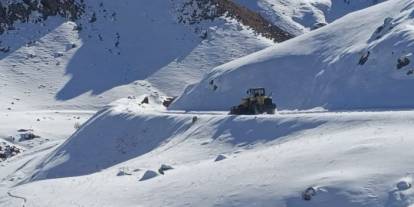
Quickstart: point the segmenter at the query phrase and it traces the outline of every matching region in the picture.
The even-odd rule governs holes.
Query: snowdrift
[[[260,121],[252,117],[241,117],[221,115],[193,114],[168,114],[160,108],[145,104],[139,106],[139,99],[124,99],[98,113],[56,150],[46,157],[37,167],[37,172],[30,179],[35,180],[85,175],[95,173],[131,159],[144,159],[149,156],[165,157],[169,160],[182,160],[177,163],[187,162],[194,160],[206,159],[230,150],[237,146],[246,146],[270,142],[284,136],[321,125],[322,121],[291,119],[275,120],[271,117],[262,117]],[[185,151],[176,151],[179,146],[187,146]],[[156,162],[151,165],[159,164]]]
[[[25,183],[12,188],[11,194],[25,198],[25,206],[71,206],[75,205],[100,206],[187,206],[268,206],[303,207],[308,206],[327,207],[336,206],[345,207],[408,206],[413,203],[414,193],[412,186],[413,178],[412,146],[414,141],[411,137],[414,111],[390,112],[349,112],[287,113],[277,116],[264,115],[256,116],[230,116],[223,114],[168,112],[157,107],[142,105],[136,100],[126,100],[100,112],[57,149],[43,157],[43,161],[36,165],[34,161],[25,162],[16,172],[21,174],[26,173]],[[15,206],[22,202],[18,199],[0,197],[0,205]],[[304,201],[301,194],[310,188],[314,190],[309,201]],[[156,172],[164,163],[173,167],[162,175]],[[226,159],[216,159],[221,155],[225,155]]]
[[[414,6],[410,0],[390,0],[364,10],[349,14],[325,27],[223,65],[216,68],[199,83],[188,88],[173,105],[172,109],[197,110],[228,110],[230,106],[237,104],[248,88],[253,87],[265,87],[273,94],[273,98],[281,109],[308,109],[316,107],[323,107],[329,109],[376,108],[395,108],[414,107],[414,100],[408,90],[414,86],[412,65],[410,63],[412,58],[414,31],[412,26]]]

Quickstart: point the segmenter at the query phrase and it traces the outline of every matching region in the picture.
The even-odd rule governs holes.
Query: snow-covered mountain
[[[195,24],[180,23],[179,19],[184,13],[178,13],[179,9],[184,3],[180,1],[125,1],[121,3],[109,1],[84,1],[79,7],[79,15],[74,18],[58,9],[57,14],[44,17],[43,12],[49,4],[34,0],[39,6],[25,12],[31,14],[12,22],[13,16],[7,16],[10,24],[1,36],[1,47],[4,51],[0,52],[1,84],[0,96],[5,101],[0,104],[2,109],[47,108],[94,108],[102,106],[118,98],[137,94],[158,92],[177,96],[185,86],[196,82],[212,68],[229,61],[274,44],[271,40],[265,38],[235,20],[217,17],[209,21],[203,19]],[[4,6],[5,14],[16,13],[14,16],[20,17],[19,13],[12,10],[14,4],[10,3],[9,7]],[[29,102],[31,106],[21,106]],[[21,7],[28,6],[20,2]],[[46,2],[56,2],[51,0]],[[11,102],[15,103],[12,107]]]
[[[258,12],[267,19],[291,34],[298,35],[305,33],[311,30],[319,28],[349,13],[360,10],[384,1],[385,0],[300,0],[296,1],[284,0],[235,0],[240,4],[248,8]]]
[[[413,32],[411,25],[413,20],[411,14],[414,9],[410,1],[388,1],[381,4],[348,15],[320,29],[223,65],[216,68],[198,84],[187,89],[174,105],[173,109],[198,110],[227,109],[238,102],[248,88],[261,86],[267,88],[272,94],[281,109],[308,109],[319,107],[330,109],[381,108],[406,108],[414,106],[414,99],[406,90],[413,87],[413,72],[410,64],[412,52]]]
[[[53,108],[82,108],[93,109],[104,105],[116,99],[130,95],[156,92],[173,96],[179,95],[187,85],[196,83],[213,68],[227,62],[275,44],[264,36],[278,42],[300,34],[310,26],[300,22],[299,19],[309,20],[304,13],[311,6],[325,9],[322,18],[329,22],[344,14],[374,4],[370,2],[330,3],[330,1],[302,2],[295,3],[263,1],[239,1],[235,2],[210,0],[202,1],[189,0],[124,2],[120,3],[109,1],[57,1],[53,0],[9,1],[3,0],[1,6],[0,20],[2,31],[0,47],[2,88],[0,96],[7,101],[0,103],[2,109],[12,108],[17,109],[34,108],[38,109]],[[277,21],[267,16],[269,12],[275,15],[281,15],[280,19],[296,19],[302,27],[295,21]],[[277,5],[274,10],[266,12],[266,6]],[[15,100],[30,100],[30,106],[20,101]],[[281,7],[290,9],[293,11],[276,10]],[[259,17],[253,11],[260,13],[264,18]],[[277,39],[281,32],[287,34]],[[262,26],[273,23],[277,26]],[[310,12],[316,15],[321,12]]]
[[[0,160],[0,206],[185,206],[376,207],[409,207],[414,205],[412,133],[414,99],[409,92],[413,85],[412,51],[414,0],[365,1],[361,0],[303,0],[295,1],[273,0],[224,0],[78,1],[74,10],[74,1],[51,0],[13,1],[0,0],[0,25],[4,30],[0,37]],[[275,115],[228,115],[229,108],[238,103],[250,87],[266,87],[280,109]],[[7,13],[11,1],[20,5],[36,1],[31,7],[12,6],[19,12]],[[168,108],[164,105],[166,96],[180,95]]]

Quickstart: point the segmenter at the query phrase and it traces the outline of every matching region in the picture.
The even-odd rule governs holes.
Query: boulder
[[[132,175],[131,171],[130,173],[128,169],[122,168],[121,170],[120,168],[117,174],[117,176],[121,176]]]
[[[147,170],[142,176],[139,181],[143,181],[154,178],[154,177],[158,176],[158,173],[154,171],[150,170]]]
[[[170,170],[175,169],[173,167],[168,165],[162,164],[160,168],[158,170],[159,173],[163,175],[164,175],[164,172]]]
[[[27,132],[27,133],[20,134],[21,141],[22,140],[30,140],[41,137],[39,136],[38,136],[31,132]]]
[[[407,190],[407,189],[411,188],[412,184],[411,186],[411,183],[408,182],[403,180],[403,181],[398,182],[396,186],[397,186],[398,190],[403,191],[403,190]]]
[[[224,155],[220,154],[221,155],[218,155],[214,161],[216,162],[221,161],[225,159],[226,159],[228,158]]]
[[[302,196],[303,200],[308,201],[309,201],[313,198],[312,197],[316,195],[316,193],[317,189],[313,187],[310,187],[306,189],[302,194]]]
[[[410,61],[408,57],[404,56],[402,57],[400,57],[397,61],[397,69],[400,69],[410,64]]]

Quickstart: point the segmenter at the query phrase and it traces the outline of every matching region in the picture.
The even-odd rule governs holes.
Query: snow
[[[274,44],[271,40],[258,36],[251,30],[230,19],[221,19],[211,22],[204,22],[196,26],[179,24],[174,13],[173,2],[161,0],[147,2],[130,0],[122,3],[107,0],[99,2],[87,1],[87,14],[77,22],[64,21],[61,17],[50,17],[40,24],[32,23],[16,23],[15,28],[2,35],[1,46],[11,47],[10,53],[0,53],[0,81],[0,96],[4,101],[0,105],[1,109],[11,108],[13,110],[76,109],[97,110],[117,99],[137,94],[156,93],[177,96],[187,85],[197,83],[204,74],[217,66]],[[208,32],[208,38],[203,40],[194,31],[198,26]],[[94,11],[97,21],[89,23]],[[10,106],[10,102],[16,102],[15,106]],[[81,27],[81,31],[74,30]],[[17,97],[21,101],[14,101]]]
[[[410,204],[414,195],[410,188],[403,187],[411,184],[413,167],[411,163],[413,141],[411,137],[414,111],[352,112],[320,112],[249,116],[229,116],[225,114],[182,113],[163,111],[142,113],[140,107],[123,102],[101,111],[63,144],[17,170],[26,177],[21,179],[25,184],[14,187],[10,192],[26,199],[25,206],[71,206],[76,205],[99,206],[137,206],[195,206],[333,206],[402,206]],[[155,172],[164,163],[172,164],[175,168],[162,176],[146,177],[147,172]],[[318,189],[310,201],[304,201],[301,194],[309,187]],[[6,205],[18,205],[23,201],[5,195],[0,200]],[[127,176],[117,176],[119,169],[142,169]],[[228,159],[218,162],[213,161],[220,154],[226,154]],[[194,114],[198,117],[197,123],[191,123]],[[144,175],[145,181],[139,182]]]
[[[23,152],[5,160],[0,160],[0,206],[126,206],[192,206],[369,207],[408,207],[414,205],[413,174],[413,147],[414,102],[408,90],[412,87],[413,3],[409,0],[390,0],[371,7],[371,1],[330,1],[326,0],[298,1],[268,0],[252,1],[236,0],[241,4],[266,14],[276,22],[302,35],[281,44],[275,44],[232,19],[224,18],[195,25],[181,25],[176,22],[172,1],[104,1],[87,1],[87,16],[75,24],[53,16],[40,25],[17,23],[16,29],[1,36],[2,44],[11,45],[12,52],[0,55],[0,143],[19,147]],[[272,95],[279,109],[275,115],[228,115],[229,106],[238,104],[247,88],[264,86]],[[167,97],[180,95],[168,110],[163,104]],[[309,31],[316,21],[330,23],[317,30]],[[195,27],[207,31],[207,39],[202,39],[194,31]],[[27,140],[18,138],[32,132],[39,137]],[[96,16],[97,21],[89,23],[91,16]],[[83,29],[79,32],[75,30],[81,23]]]
[[[371,6],[384,1],[382,0],[307,0],[299,0],[295,1],[285,0],[237,0],[238,3],[247,7],[248,8],[258,12],[263,16],[278,26],[289,32],[291,34],[300,35],[314,29],[317,23],[330,23],[348,14]]]
[[[37,141],[45,143],[46,139],[54,141],[59,140],[64,140],[77,129],[73,127],[78,123],[82,123],[95,113],[94,111],[84,111],[86,110],[78,111],[61,111],[57,110],[53,111],[25,111],[19,112],[15,111],[5,112],[0,112],[0,137],[10,142],[15,142],[23,147],[37,146]],[[41,138],[17,143],[21,135],[25,133],[25,130],[37,135]],[[14,136],[15,140],[11,140]]]
[[[400,69],[396,68],[398,61],[402,56],[410,58],[413,38],[411,26],[413,6],[410,1],[391,0],[348,15],[322,28],[223,65],[216,68],[210,73],[198,84],[192,87],[188,87],[172,106],[173,109],[188,110],[228,110],[232,105],[236,105],[245,94],[246,89],[254,87],[264,87],[271,92],[276,103],[280,109],[295,109],[306,110],[318,107],[333,110],[344,110],[370,108],[412,108],[414,103],[410,93],[405,92],[407,88],[413,88],[412,76],[410,65]],[[377,36],[377,28],[381,26],[387,28],[383,20],[392,18],[392,27],[383,35]],[[360,58],[369,52],[369,56],[366,63],[359,65]]]
[[[195,26],[178,24],[170,1],[126,1],[120,4],[112,1],[87,1],[87,15],[76,22],[66,21],[60,17],[50,17],[42,23],[15,23],[15,28],[1,35],[1,47],[10,47],[10,52],[0,54],[0,126],[0,142],[15,145],[24,149],[23,153],[2,162],[0,190],[2,194],[11,186],[26,179],[25,175],[36,170],[35,163],[41,162],[45,154],[59,146],[98,110],[115,100],[128,97],[132,100],[142,99],[143,95],[153,96],[178,95],[183,88],[198,81],[207,72],[216,66],[274,44],[271,40],[258,36],[251,30],[230,19],[220,19],[197,26],[204,28],[209,34],[207,39],[203,40],[194,32]],[[20,136],[19,129],[28,129],[41,138],[25,141],[12,140]],[[97,22],[88,22],[95,11]],[[141,112],[146,110],[154,105],[141,106]],[[24,171],[14,172],[24,166],[30,166]],[[161,107],[151,108],[156,111]],[[1,201],[0,206],[7,205]],[[75,29],[82,28],[81,32]]]

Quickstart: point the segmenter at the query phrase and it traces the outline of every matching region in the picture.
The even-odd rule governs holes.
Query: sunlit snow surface
[[[331,13],[305,12],[287,13],[294,23],[285,24],[302,36],[276,45],[232,20],[222,19],[203,25],[210,33],[204,41],[188,26],[177,24],[168,1],[125,1],[121,3],[107,0],[104,4],[105,12],[97,2],[87,3],[98,10],[97,23],[85,24],[83,32],[74,31],[75,23],[52,17],[42,27],[30,24],[15,25],[18,29],[1,36],[4,42],[11,45],[12,52],[0,55],[0,143],[17,145],[23,152],[0,163],[0,206],[52,206],[222,206],[339,207],[407,207],[413,204],[414,192],[411,188],[414,170],[412,158],[414,112],[408,109],[413,107],[411,65],[397,69],[399,58],[411,58],[413,3],[408,0],[392,0],[349,14],[345,13],[370,6],[362,2],[346,12],[331,4]],[[275,115],[235,116],[228,115],[229,106],[237,105],[249,87],[267,87],[280,109]],[[297,8],[321,8],[332,1],[305,1],[295,6],[276,7],[293,11]],[[162,105],[165,95],[181,95],[169,110]],[[322,17],[329,25],[310,32],[309,26]],[[18,140],[24,130],[29,130],[40,137],[32,140]],[[309,201],[304,201],[302,195],[310,187],[316,192]],[[165,171],[159,171],[162,166],[171,166]],[[305,18],[306,14],[313,14],[315,18]],[[359,64],[369,51],[368,59]],[[112,18],[112,12],[117,12],[116,19]],[[259,50],[259,52],[235,59]],[[147,96],[149,104],[143,102]]]

